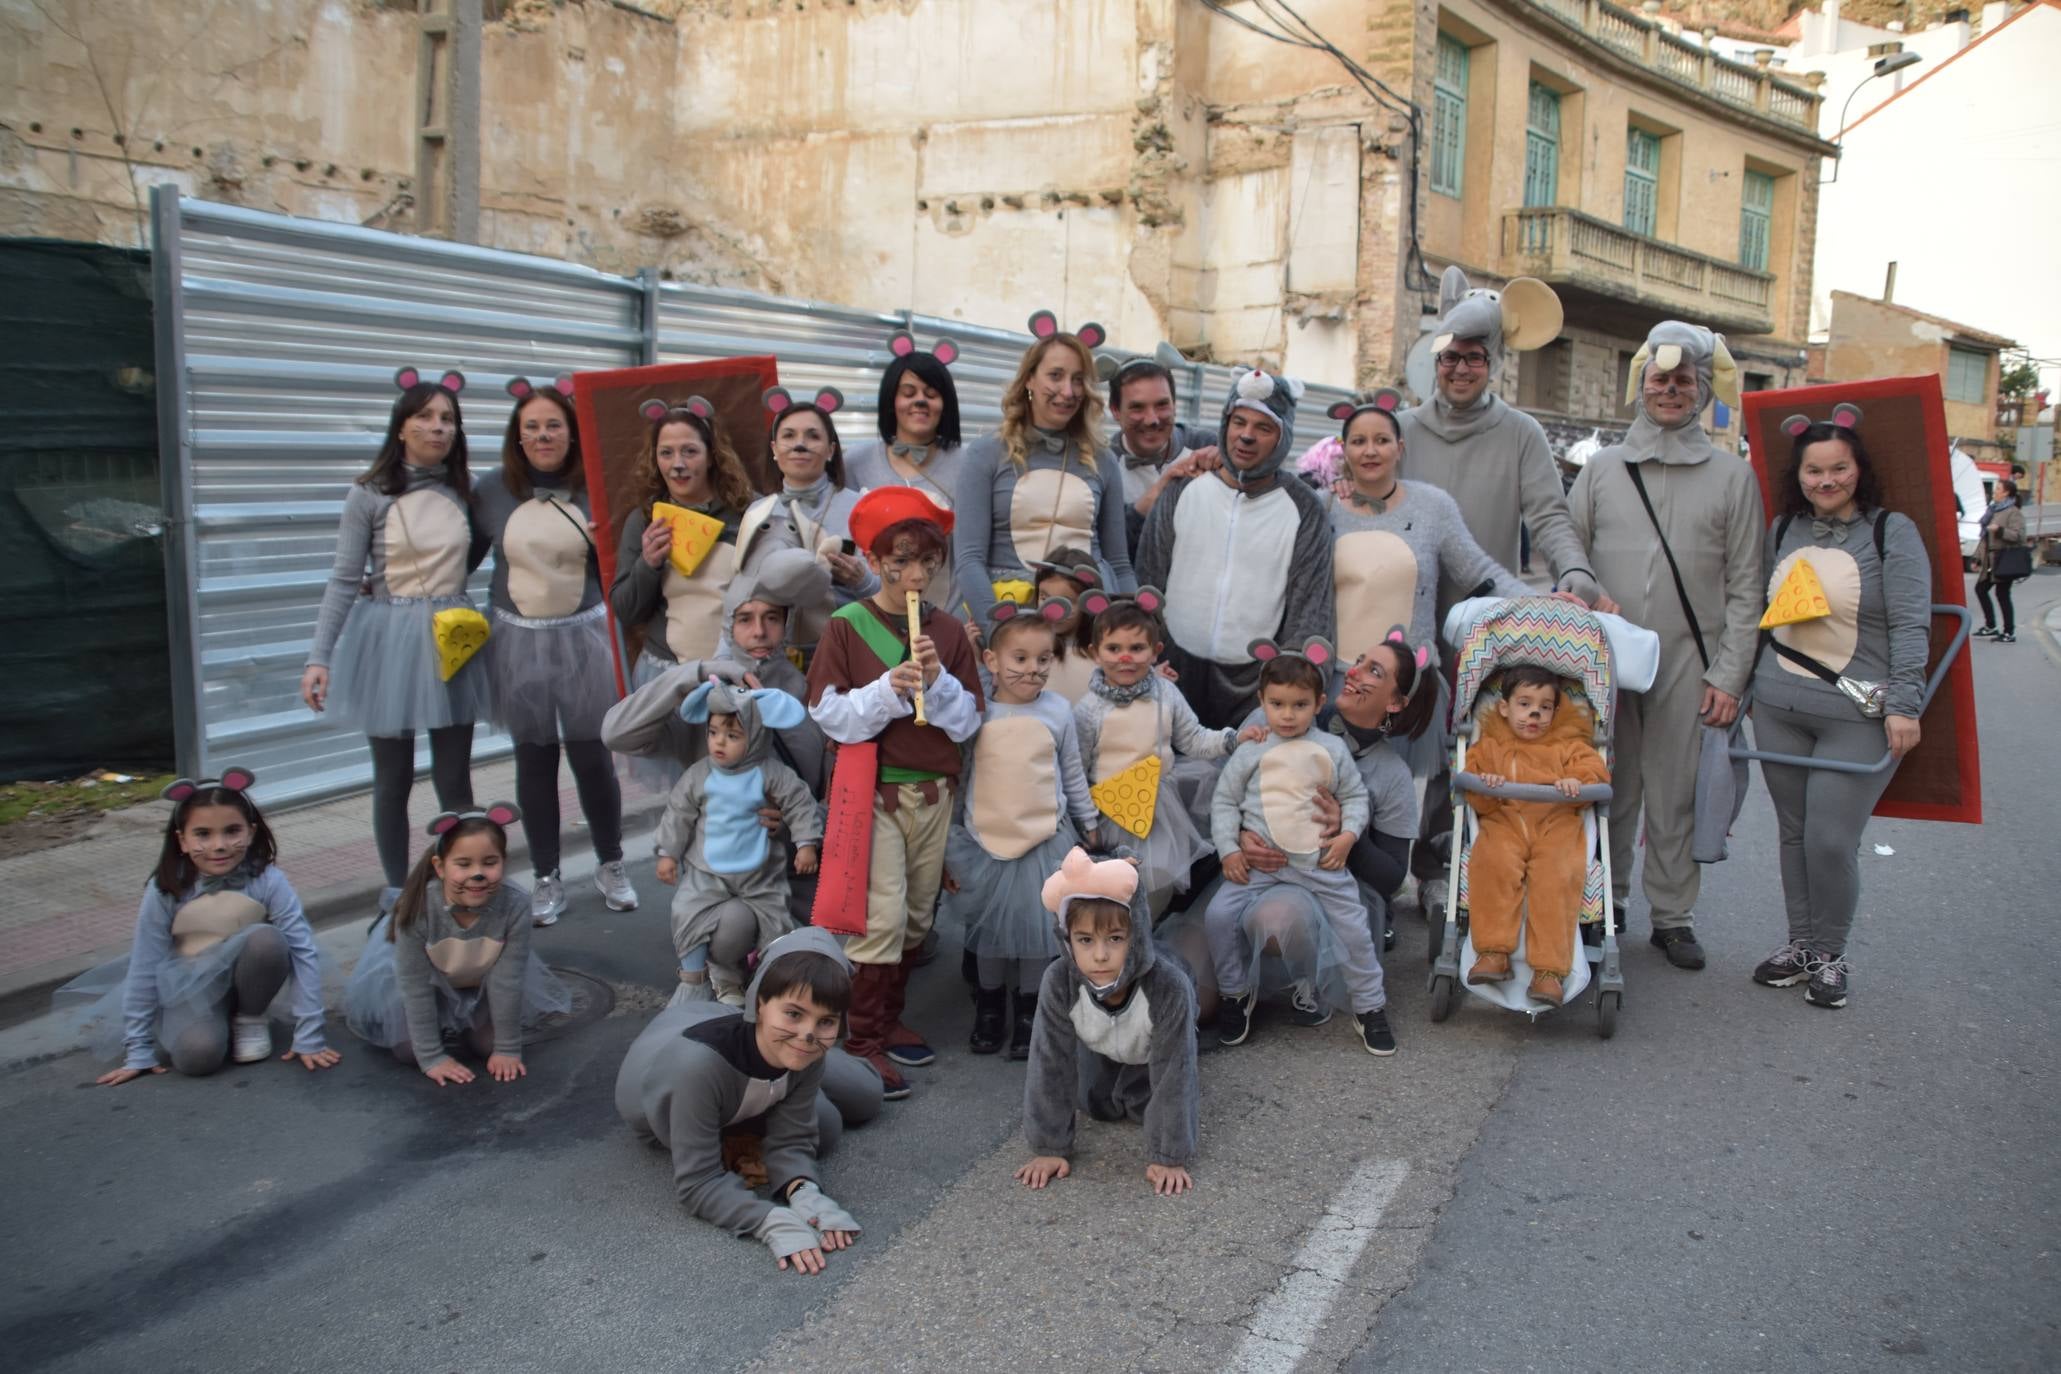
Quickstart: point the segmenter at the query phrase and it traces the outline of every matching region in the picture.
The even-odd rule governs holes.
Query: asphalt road
[[[614,986],[616,1013],[530,1051],[528,1079],[442,1090],[334,1030],[347,1062],[323,1076],[276,1064],[96,1089],[84,1054],[54,1054],[47,1023],[0,1032],[0,1242],[12,1281],[0,1290],[0,1346],[7,1368],[81,1371],[726,1369],[1305,1370],[1991,1370],[2058,1366],[2053,977],[2061,867],[2053,840],[2061,650],[2028,634],[2017,646],[1976,645],[1988,822],[1979,828],[1878,821],[1867,835],[1852,1007],[1827,1013],[1747,982],[1746,969],[1779,940],[1778,890],[1767,862],[1746,856],[1707,871],[1702,929],[1713,967],[1684,975],[1635,939],[1619,1036],[1601,1044],[1585,1011],[1530,1024],[1471,1002],[1439,1027],[1423,1014],[1421,927],[1409,916],[1390,969],[1401,1055],[1373,1061],[1339,1022],[1310,1032],[1265,1025],[1249,1046],[1204,1058],[1204,1156],[1192,1196],[1150,1197],[1135,1129],[1085,1125],[1074,1177],[1035,1195],[1013,1185],[1022,1068],[962,1052],[971,1015],[950,954],[916,981],[912,1019],[946,1051],[908,1100],[846,1137],[823,1182],[867,1227],[860,1245],[813,1280],[776,1273],[762,1245],[726,1238],[678,1210],[664,1157],[636,1145],[614,1115],[611,1086],[622,1051],[665,991],[668,960],[661,891],[645,874],[642,912],[606,914],[588,888],[544,943],[552,959]],[[1768,854],[1772,819],[1757,783],[1734,852]],[[2023,623],[2061,596],[2061,578],[2039,577],[2020,590]],[[356,932],[338,930],[324,941],[347,963]]]

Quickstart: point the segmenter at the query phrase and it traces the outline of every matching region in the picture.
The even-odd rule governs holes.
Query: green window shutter
[[[1980,351],[1950,346],[1945,390],[1947,399],[1979,405],[1987,402],[1988,356]]]
[[[1649,237],[1656,235],[1660,141],[1657,136],[1634,127],[1628,131],[1626,166],[1624,186],[1624,227],[1632,232]]]
[[[1739,261],[1743,266],[1762,271],[1768,270],[1771,222],[1774,194],[1774,177],[1747,170],[1744,179],[1742,198]]]
[[[1528,207],[1551,206],[1557,202],[1558,174],[1558,149],[1560,129],[1560,95],[1535,81],[1529,87],[1524,186],[1524,205]]]
[[[1431,158],[1431,191],[1457,197],[1462,193],[1468,77],[1468,49],[1449,34],[1439,33],[1437,43]]]

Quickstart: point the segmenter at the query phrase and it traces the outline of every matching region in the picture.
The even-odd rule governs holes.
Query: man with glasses
[[[1185,360],[1164,343],[1152,358],[1137,358],[1116,367],[1110,377],[1110,409],[1120,429],[1113,449],[1122,466],[1128,542],[1134,563],[1144,520],[1170,482],[1216,470],[1219,450],[1209,435],[1191,432],[1176,421],[1177,393],[1172,368]]]

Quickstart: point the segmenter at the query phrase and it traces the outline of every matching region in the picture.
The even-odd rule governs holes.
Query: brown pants
[[[1508,803],[1480,819],[1480,831],[1470,852],[1468,873],[1471,934],[1477,953],[1516,953],[1520,906],[1529,890],[1529,909],[1524,923],[1527,962],[1535,972],[1565,978],[1570,970],[1587,862],[1579,807],[1538,803]]]

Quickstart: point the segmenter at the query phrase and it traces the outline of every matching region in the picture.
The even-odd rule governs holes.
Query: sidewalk
[[[128,950],[143,886],[156,864],[169,804],[153,803],[106,814],[70,842],[0,861],[0,998],[19,1000]],[[373,914],[383,882],[371,833],[370,792],[266,816],[280,850],[280,860],[314,925]],[[562,870],[574,901],[579,899],[575,879],[589,879],[595,864],[569,770],[561,769]],[[514,761],[502,760],[473,768],[474,798],[481,803],[514,797]],[[625,832],[657,813],[665,798],[622,776]],[[421,853],[424,827],[437,810],[433,788],[420,778],[410,798],[411,853]],[[518,825],[511,833],[511,872],[526,886],[529,881],[527,833]]]

